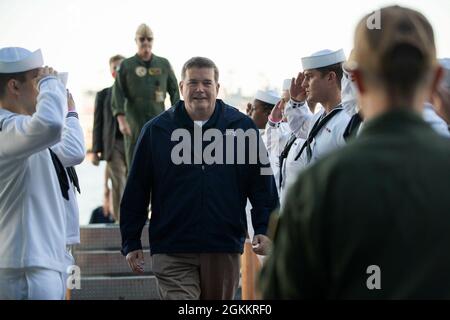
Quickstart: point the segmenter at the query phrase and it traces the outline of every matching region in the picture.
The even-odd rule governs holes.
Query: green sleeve
[[[174,105],[180,100],[180,96],[178,86],[178,82],[170,63],[168,63],[169,65],[169,73],[167,83],[167,90],[170,96],[171,100],[171,104]]]
[[[113,86],[112,93],[112,99],[111,106],[114,117],[120,114],[125,114],[125,110],[124,108],[126,96],[125,93],[125,85],[126,87],[125,79],[125,75],[126,73],[122,66],[119,70]]]
[[[321,215],[323,200],[321,191],[318,187],[317,177],[309,171],[307,175],[302,175],[288,193],[285,205],[277,224],[275,233],[272,253],[264,265],[259,278],[259,288],[264,299],[289,299],[326,298],[326,276],[324,258],[323,227]]]

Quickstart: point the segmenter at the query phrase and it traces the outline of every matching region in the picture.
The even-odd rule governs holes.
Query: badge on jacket
[[[146,71],[147,71],[145,67],[141,66],[137,66],[139,67],[136,67],[135,71],[136,75],[140,77],[144,77],[146,75]]]
[[[159,87],[155,92],[155,98],[156,102],[161,103],[165,101],[165,94]]]
[[[148,71],[150,76],[154,76],[161,75],[162,73],[162,72],[161,68],[149,68]]]

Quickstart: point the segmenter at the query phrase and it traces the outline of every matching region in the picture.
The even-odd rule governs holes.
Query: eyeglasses
[[[138,38],[140,42],[144,42],[146,40],[150,42],[152,42],[153,38],[151,37],[140,37]]]

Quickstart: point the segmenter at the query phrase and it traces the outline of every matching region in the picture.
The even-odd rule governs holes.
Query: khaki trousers
[[[207,253],[203,254],[154,254],[152,257],[152,269],[157,279],[158,288],[162,300],[231,300],[233,299],[239,284],[240,272],[240,254],[216,253]]]
[[[114,145],[111,156],[111,160],[107,162],[107,166],[108,176],[110,177],[112,186],[111,194],[112,198],[112,213],[114,218],[117,223],[120,221],[120,203],[124,190],[126,183],[127,174],[126,170],[127,170],[125,158],[124,144],[123,140],[117,140]]]

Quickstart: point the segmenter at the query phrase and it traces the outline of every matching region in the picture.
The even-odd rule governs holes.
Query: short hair
[[[26,71],[17,73],[0,73],[0,99],[4,98],[6,91],[7,84],[12,78],[21,82],[25,82],[26,80],[26,75],[30,70]]]
[[[119,54],[113,56],[109,59],[109,63],[110,65],[115,62],[120,60],[124,60],[125,58],[125,57]]]
[[[147,24],[143,23],[139,25],[136,31],[136,35],[143,36],[148,36],[153,38],[153,33],[151,29]]]
[[[380,76],[385,85],[385,87],[391,97],[405,96],[409,96],[411,92],[417,88],[426,78],[427,72],[430,68],[424,56],[417,48],[407,44],[399,44],[387,52],[383,58],[383,64],[381,65]]]
[[[334,72],[336,75],[336,81],[339,89],[341,89],[341,82],[343,75],[342,63],[339,63],[335,64],[319,68],[315,69],[321,73],[322,77],[331,72]]]
[[[204,57],[194,57],[185,62],[185,63],[182,68],[181,77],[182,80],[184,80],[186,76],[186,72],[188,69],[197,68],[209,68],[214,70],[214,78],[216,82],[218,82],[219,76],[219,71],[216,65],[211,59]]]

